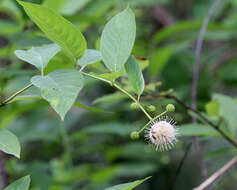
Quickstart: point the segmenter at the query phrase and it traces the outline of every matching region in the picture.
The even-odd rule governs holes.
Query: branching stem
[[[0,102],[0,107],[1,107],[7,104],[17,96],[32,86],[34,85],[32,83],[28,85],[18,91],[11,96],[1,103]]]
[[[115,83],[103,78],[89,74],[81,71],[81,73],[85,75],[96,79],[107,83],[111,85],[112,86],[113,86],[125,94],[136,103],[143,112],[147,117],[150,121],[150,122],[154,123],[154,120],[153,119],[149,114],[139,102],[136,98],[134,98],[131,94]]]

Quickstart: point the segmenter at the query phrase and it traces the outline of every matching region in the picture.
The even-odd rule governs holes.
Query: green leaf
[[[114,112],[112,112],[106,111],[102,109],[95,107],[89,107],[82,104],[78,102],[76,102],[75,101],[74,106],[88,111],[100,113],[110,113],[110,114]]]
[[[128,78],[134,89],[136,93],[140,96],[142,93],[144,89],[144,80],[142,72],[138,64],[134,58],[133,56],[130,56],[128,60],[125,65],[125,69],[128,75]]]
[[[209,116],[218,116],[219,110],[219,106],[217,100],[213,100],[211,101],[205,105],[206,112],[207,112]]]
[[[62,6],[61,12],[62,14],[67,15],[71,15],[76,14],[76,12],[82,8],[88,3],[92,0],[67,0],[63,7]]]
[[[45,45],[38,47],[33,47],[32,49],[28,50],[17,50],[14,52],[16,56],[20,59],[29,63],[33,65],[40,70],[43,70],[47,65],[51,58],[55,56],[61,49],[57,44],[48,44],[50,45]]]
[[[127,97],[126,95],[119,92],[116,92],[116,93],[105,95],[101,97],[100,97],[93,101],[93,103],[100,103],[109,102],[113,102],[114,104],[114,102],[122,100],[127,98]]]
[[[130,55],[134,44],[136,32],[136,28],[135,17],[131,9],[127,8],[122,12],[113,17],[106,25],[102,33],[101,41],[101,45],[100,47],[102,55],[103,60],[107,68],[114,72],[118,71],[122,71],[121,70],[123,66],[126,62]]]
[[[20,153],[21,147],[20,149],[20,144],[17,138],[14,134],[9,131],[4,129],[0,129],[0,150],[8,154],[14,155],[15,157],[20,158]]]
[[[106,190],[131,190],[133,189],[142,183],[150,178],[152,178],[150,177],[152,176],[148,177],[142,180],[139,180],[132,182],[124,184],[122,184],[110,187],[105,189]]]
[[[86,49],[86,41],[84,37],[80,31],[70,22],[52,10],[48,8],[45,6],[43,6],[36,4],[29,3],[17,0],[19,4],[21,4],[28,15],[38,26],[46,35],[47,37],[62,47],[63,51],[70,57],[72,61],[76,63],[76,60],[81,57],[84,53]]]
[[[212,128],[212,127],[200,124],[186,124],[181,126],[180,126],[178,130],[178,134],[181,136],[220,136],[220,135],[217,131]]]
[[[105,135],[109,134],[121,136],[127,136],[131,133],[133,129],[131,124],[115,122],[111,122],[107,123],[102,123],[89,126],[82,130],[85,132],[95,134],[100,134]]]
[[[66,69],[64,70],[57,70],[53,72],[46,76],[39,76],[39,75],[32,77],[31,81],[36,87],[40,88],[42,97],[50,103],[50,104],[54,109],[60,116],[63,121],[66,114],[72,106],[76,99],[79,92],[82,88],[84,83],[82,74],[79,72],[75,70]]]
[[[90,64],[100,61],[102,59],[101,52],[96,50],[91,49],[87,49],[82,58],[78,59],[77,64],[81,66],[82,67],[84,67],[88,65],[89,64]]]
[[[169,47],[163,47],[165,48],[160,48],[155,51],[152,55],[151,62],[149,69],[150,73],[152,76],[156,76],[161,73],[162,70],[166,63],[167,63],[173,52],[173,49]]]
[[[14,182],[4,189],[5,190],[28,190],[30,186],[30,180],[31,182],[30,177],[29,175],[24,177],[23,177]]]
[[[102,78],[107,79],[111,81],[115,81],[115,80],[123,75],[123,72],[115,72],[111,73],[105,73],[97,75],[94,74],[94,75]]]
[[[213,99],[217,101],[219,105],[219,116],[220,116],[225,119],[229,127],[233,133],[231,134],[234,134],[237,128],[237,102],[235,100],[228,96],[220,94],[215,94],[213,97]]]

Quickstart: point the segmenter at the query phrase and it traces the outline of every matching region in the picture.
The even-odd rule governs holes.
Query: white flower
[[[146,134],[145,136],[148,140],[156,149],[156,150],[163,151],[171,149],[177,141],[177,137],[176,139],[177,134],[177,130],[175,126],[174,125],[174,121],[166,118],[164,120],[164,118],[158,121],[157,121],[153,124],[146,130]]]

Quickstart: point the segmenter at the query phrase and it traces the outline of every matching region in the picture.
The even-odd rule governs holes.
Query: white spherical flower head
[[[177,134],[177,130],[173,124],[173,121],[161,120],[162,121],[157,121],[157,122],[151,125],[147,131],[146,137],[149,141],[156,149],[156,150],[163,151],[171,149],[177,141],[177,137],[176,139]]]

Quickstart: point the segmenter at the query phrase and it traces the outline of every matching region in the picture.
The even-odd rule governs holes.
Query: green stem
[[[114,88],[115,86],[116,88],[124,93],[134,101],[140,108],[148,118],[149,118],[150,122],[154,123],[154,122],[153,118],[149,115],[142,105],[129,93],[125,90],[116,84],[114,84]]]
[[[28,85],[15,93],[0,104],[0,106],[2,106],[8,103],[12,100],[17,96],[32,86],[34,85],[32,83]]]
[[[42,66],[41,71],[41,76],[44,76],[44,68]]]
[[[66,126],[64,122],[61,122],[61,130],[60,130],[62,138],[63,144],[65,149],[66,159],[67,162],[69,167],[73,166],[72,165],[72,161],[71,152],[70,140],[69,135],[68,135]]]
[[[153,119],[147,112],[144,108],[139,102],[140,101],[135,100],[137,99],[135,98],[128,92],[122,88],[118,85],[106,79],[96,76],[86,73],[81,71],[81,73],[87,76],[100,80],[109,84],[112,86],[113,86],[125,94],[135,102],[140,108],[148,118],[150,121],[150,122],[154,123],[154,120]]]
[[[167,113],[167,111],[165,111],[153,118],[153,120],[155,120],[161,117]],[[137,132],[140,133],[153,122],[149,121],[142,129]]]

